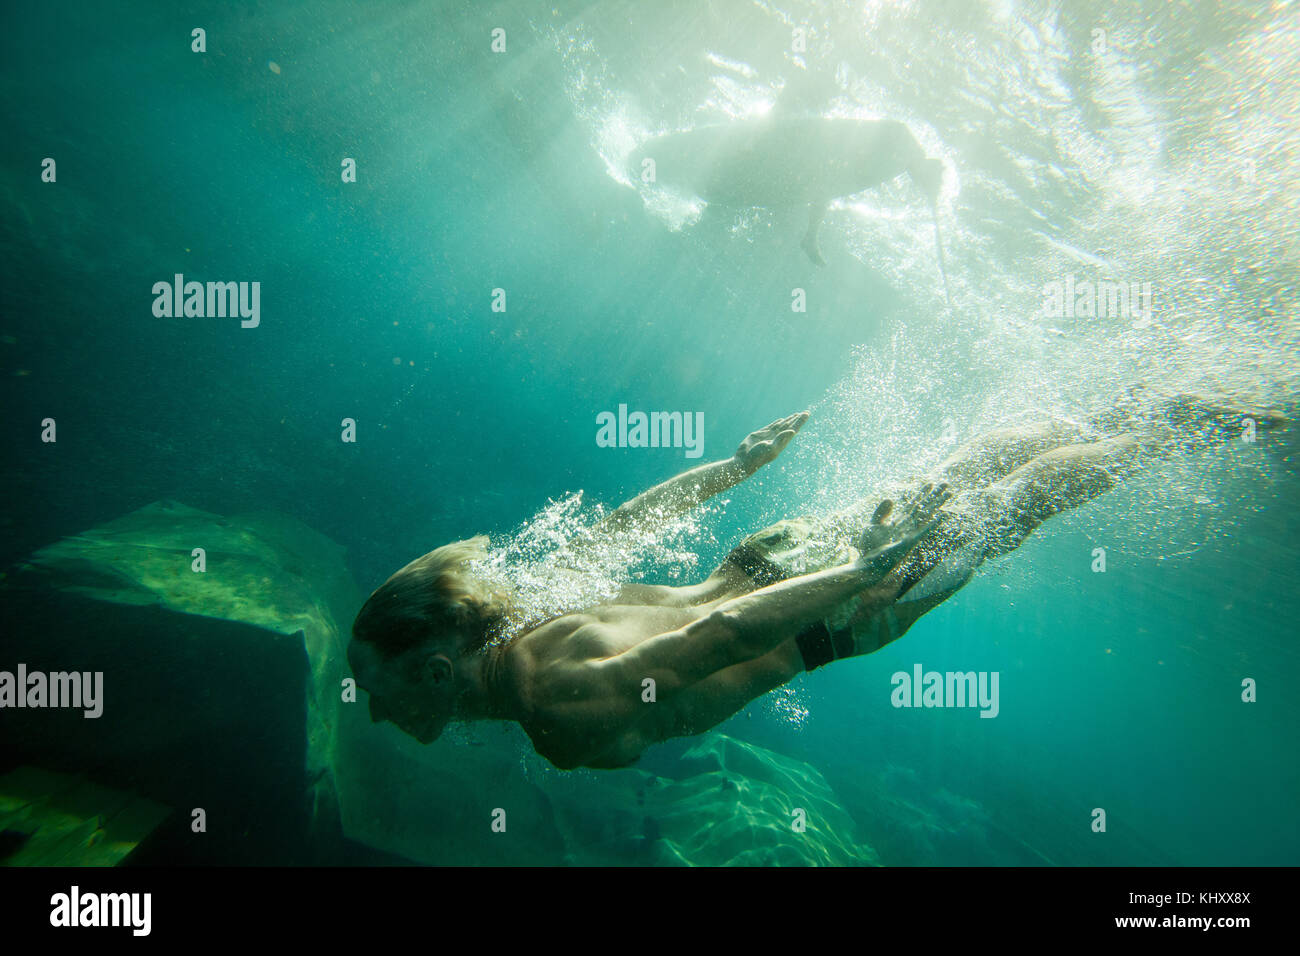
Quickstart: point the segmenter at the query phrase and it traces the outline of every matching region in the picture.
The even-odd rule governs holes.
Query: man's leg
[[[1285,410],[1234,397],[1209,397],[1186,393],[1160,394],[1149,388],[1140,387],[1131,390],[1126,398],[1104,413],[1090,420],[1090,426],[1106,435],[1131,434],[1139,438],[1148,450],[1164,454],[1177,448],[1192,451],[1239,437],[1246,428],[1265,431],[1290,424],[1296,411],[1293,406]]]
[[[1013,551],[1037,526],[1053,515],[1088,502],[1110,488],[1135,468],[1142,448],[1131,435],[1055,448],[1029,460],[990,488],[968,489],[943,509],[950,516],[906,561],[879,585],[897,596],[884,610],[868,614],[862,609],[880,606],[878,596],[846,604],[840,614],[826,621],[828,641],[836,660],[871,653],[903,635],[917,619],[956,593],[986,559]],[[933,572],[941,582],[922,595],[911,591]]]
[[[1057,419],[1025,425],[995,429],[968,442],[939,465],[929,480],[935,484],[948,483],[958,495],[960,500],[944,510],[957,511],[963,492],[971,492],[1009,481],[1015,471],[1054,451],[1099,444],[1098,454],[1104,458],[1116,451],[1104,442],[1126,438],[1154,457],[1163,457],[1178,449],[1195,450],[1241,436],[1247,419],[1261,432],[1289,423],[1281,411],[1230,398],[1212,399],[1189,394],[1157,395],[1150,389],[1136,389],[1107,412],[1080,423]],[[925,484],[922,479],[890,489],[879,498],[863,499],[829,518],[826,525],[840,536],[857,537],[886,497],[904,505]],[[1042,478],[1030,488],[1045,487]],[[1136,450],[1128,450],[1123,455],[1131,458]],[[1083,461],[1078,451],[1069,455]],[[1052,459],[1043,459],[1044,468]]]
[[[983,557],[987,559],[1012,551],[1047,518],[1090,501],[1136,471],[1144,448],[1134,435],[1122,435],[1102,441],[1065,446],[1040,455],[1010,474],[1004,481],[976,495],[981,499],[973,503],[985,542]]]
[[[1288,419],[1282,411],[1231,398],[1214,399],[1191,394],[1157,395],[1150,389],[1136,388],[1107,412],[1091,417],[1084,423],[1055,419],[1025,425],[994,429],[966,443],[941,464],[929,478],[934,484],[947,483],[957,492],[988,487],[1040,456],[1057,449],[1129,435],[1138,439],[1146,451],[1165,455],[1177,447],[1193,450],[1241,436],[1248,419],[1257,430],[1265,431],[1287,423]]]
[[[1284,413],[1229,400],[1212,401],[1186,394],[1151,400],[1132,399],[1108,420],[1105,415],[1083,426],[1057,421],[991,432],[965,446],[941,465],[936,477],[955,486],[958,496],[941,510],[950,517],[880,585],[894,588],[896,597],[883,612],[867,613],[864,609],[879,606],[879,595],[849,602],[810,635],[800,635],[804,646],[818,649],[814,659],[805,661],[809,670],[835,659],[869,653],[899,637],[921,616],[962,588],[983,561],[1013,550],[1048,517],[1090,501],[1138,469],[1142,456],[1163,457],[1178,448],[1194,450],[1241,435],[1247,418],[1261,431],[1289,423]],[[828,519],[818,535],[855,540],[870,523],[888,518],[890,501],[865,499]],[[918,481],[896,497],[903,507],[925,486]],[[1109,432],[1112,436],[1093,441],[1085,439]],[[1133,427],[1132,433],[1114,433],[1121,427]]]
[[[820,250],[818,236],[819,229],[827,209],[828,203],[823,201],[810,202],[808,227],[801,241],[801,247],[815,265],[824,266],[825,262]]]
[[[853,554],[846,547],[872,525],[889,520],[892,513],[906,513],[915,497],[936,484],[947,483],[957,491],[979,491],[1040,455],[1077,441],[1087,431],[1084,427],[1058,420],[992,430],[966,444],[940,465],[932,482],[920,480],[896,487],[880,498],[865,498],[804,531],[800,544],[817,558],[805,570],[817,570],[830,554],[838,555],[832,563],[841,562]],[[801,646],[811,655],[803,669],[811,669],[835,659],[869,653],[902,635],[916,620],[962,587],[984,557],[963,522],[955,521],[935,532],[934,541],[922,546],[892,577],[900,591],[905,591],[936,568],[947,557],[954,565],[941,582],[922,598],[894,604],[877,614],[867,615],[862,608],[879,605],[877,600],[855,600],[845,605],[838,614],[800,637]],[[807,549],[807,542],[815,538],[818,548]]]
[[[1083,427],[1059,419],[1022,426],[995,429],[968,442],[939,465],[933,480],[947,483],[957,491],[987,487],[1038,456],[1059,447],[1084,441],[1088,438]]]
[[[1085,440],[1088,429],[1062,420],[1051,420],[1026,425],[994,429],[968,442],[943,461],[928,479],[916,479],[881,491],[881,496],[861,499],[827,519],[828,526],[838,534],[852,538],[859,534],[885,499],[905,507],[911,497],[916,495],[927,481],[935,485],[947,483],[956,493],[985,487],[999,480],[1037,456],[1053,449]]]

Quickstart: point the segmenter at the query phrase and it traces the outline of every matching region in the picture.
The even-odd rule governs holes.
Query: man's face
[[[359,684],[369,692],[370,715],[373,722],[389,721],[423,744],[429,744],[438,738],[450,717],[449,682],[442,672],[450,666],[444,655],[415,652],[391,662],[381,662],[368,651],[352,655],[361,659],[353,664]]]

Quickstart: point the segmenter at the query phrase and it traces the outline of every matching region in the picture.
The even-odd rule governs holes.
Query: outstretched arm
[[[665,520],[683,514],[712,497],[736,485],[778,456],[809,418],[809,413],[805,411],[776,421],[746,437],[732,457],[698,466],[652,488],[620,506],[596,526],[599,530],[616,531],[650,520]]]
[[[788,579],[723,603],[714,612],[680,629],[650,638],[601,664],[619,670],[626,679],[638,682],[649,676],[655,680],[661,692],[683,689],[723,668],[763,656],[847,600],[877,587],[938,524],[937,511],[952,495],[947,486],[927,487],[905,515],[888,524],[874,523],[860,541],[864,552],[857,561],[832,569]],[[894,600],[896,589],[882,588],[878,600],[882,607]]]

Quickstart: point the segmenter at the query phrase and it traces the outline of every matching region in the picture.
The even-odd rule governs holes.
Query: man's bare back
[[[754,698],[788,681],[804,668],[793,640],[756,660],[725,666],[708,678],[660,697],[657,685],[643,686],[623,657],[646,641],[699,624],[729,600],[757,589],[753,582],[737,582],[735,589],[722,590],[711,600],[682,605],[678,595],[664,595],[661,589],[632,585],[609,604],[560,617],[524,634],[503,649],[503,672],[522,708],[519,721],[540,754],[562,769],[580,766],[607,768],[626,766],[636,760],[648,745],[671,738],[701,733],[725,719]]]

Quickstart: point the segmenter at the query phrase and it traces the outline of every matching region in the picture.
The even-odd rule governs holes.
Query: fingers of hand
[[[872,516],[871,521],[873,525],[883,524],[889,517],[893,509],[893,501],[889,499],[884,499],[878,506]]]
[[[925,522],[944,504],[952,498],[953,494],[950,486],[945,483],[940,485],[936,488],[928,482],[922,490],[921,494],[913,507],[912,516],[917,523]]]
[[[778,420],[769,425],[768,429],[776,431],[799,430],[809,418],[809,413],[805,411]]]

